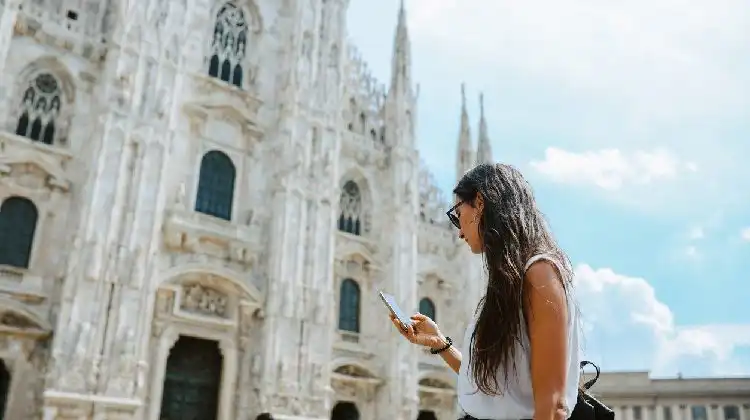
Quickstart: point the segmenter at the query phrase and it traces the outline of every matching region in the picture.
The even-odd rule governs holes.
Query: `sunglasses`
[[[458,229],[460,229],[460,222],[458,216],[454,214],[455,210],[464,202],[459,202],[456,204],[449,210],[445,213],[453,225]]]

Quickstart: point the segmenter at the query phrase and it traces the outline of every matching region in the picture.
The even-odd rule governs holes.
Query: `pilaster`
[[[21,0],[6,0],[0,8],[0,74],[6,75],[6,65],[8,62],[8,54],[13,36],[15,31],[15,25]],[[0,80],[0,98],[7,98],[10,93],[9,81],[13,79],[6,76]],[[9,105],[7,99],[0,101],[0,115],[7,115],[7,109]]]

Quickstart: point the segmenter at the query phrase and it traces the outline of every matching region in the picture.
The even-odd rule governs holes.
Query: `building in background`
[[[742,378],[692,378],[656,379],[650,378],[648,372],[604,372],[592,389],[592,394],[609,407],[613,409],[618,420],[750,420],[750,377]],[[591,375],[587,374],[584,379],[591,379]]]
[[[391,79],[386,87],[374,80],[356,50],[345,41],[348,0],[160,0],[0,0],[0,394],[0,411],[6,419],[252,419],[269,412],[277,419],[454,419],[455,413],[454,380],[441,360],[417,349],[395,334],[376,292],[381,288],[395,295],[404,307],[434,316],[448,334],[458,337],[481,292],[481,265],[457,238],[444,215],[449,206],[420,162],[416,144],[417,93],[411,77],[411,53],[403,5],[395,32]],[[479,146],[472,146],[464,100],[456,167],[459,174],[491,156],[483,118],[479,125]]]
[[[386,88],[372,78],[357,51],[346,43],[347,0],[244,0],[235,2],[200,0],[0,0],[0,368],[0,413],[7,419],[81,420],[234,419],[251,420],[270,412],[276,419],[455,420],[454,377],[440,359],[410,345],[393,332],[376,290],[393,292],[403,306],[433,316],[450,336],[459,337],[482,291],[481,264],[456,237],[443,214],[449,207],[420,161],[415,145],[417,96],[411,76],[411,54],[403,6],[399,12],[390,80]],[[726,420],[747,420],[748,394],[730,393],[734,383],[728,381],[726,398],[717,395],[718,385],[681,396],[653,391],[645,375],[631,394],[606,391],[606,379],[598,388],[618,407],[640,407],[644,417],[659,394],[677,413],[700,402],[708,414],[691,420],[717,420],[716,409]],[[485,118],[480,117],[477,147],[472,142],[464,94],[456,159],[457,175],[491,158]]]

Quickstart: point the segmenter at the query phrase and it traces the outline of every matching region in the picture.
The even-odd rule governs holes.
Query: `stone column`
[[[711,404],[713,405],[710,405],[709,420],[723,420],[723,415],[724,414],[719,411],[719,406],[715,404]]]
[[[166,371],[167,358],[171,349],[175,344],[179,336],[178,332],[171,328],[167,328],[158,338],[158,344],[154,356],[153,354],[150,387],[150,396],[149,400],[147,420],[158,420],[160,412],[163,393],[164,379]]]
[[[632,420],[632,411],[630,406],[625,406],[624,404],[620,409],[622,417],[623,420]]]
[[[223,359],[222,368],[218,415],[218,420],[228,420],[238,418],[233,411],[234,405],[236,378],[237,380],[237,352],[236,343],[232,340],[220,340],[220,349]]]
[[[14,74],[12,78],[7,76],[7,71],[5,67],[8,62],[8,54],[13,34],[19,6],[21,2],[20,0],[7,0],[4,7],[0,6],[0,74],[6,75],[0,81],[0,99],[0,115],[5,116],[0,121],[3,125],[13,123],[5,120],[14,113],[8,111],[10,107],[15,105],[19,98],[10,96],[12,91],[9,81],[17,79]],[[8,127],[14,131],[16,127]]]
[[[680,412],[679,410],[680,413],[679,418],[680,416],[680,420],[690,420],[688,409],[687,405],[681,405],[679,406]]]
[[[750,420],[750,403],[746,403],[742,405],[740,414],[741,418],[741,420]]]

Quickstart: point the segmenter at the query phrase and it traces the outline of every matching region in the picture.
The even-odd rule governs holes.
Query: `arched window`
[[[248,28],[243,11],[232,3],[227,1],[219,10],[216,17],[211,49],[211,57],[209,63],[209,75],[241,88],[243,84],[243,72],[242,63],[245,57],[248,34]]]
[[[361,235],[362,213],[362,199],[359,187],[354,181],[347,181],[344,185],[340,197],[340,214],[338,226],[339,230],[356,235]]]
[[[234,165],[229,157],[225,154],[219,151],[210,151],[204,155],[201,162],[197,195],[196,198],[195,211],[226,220],[231,220],[234,188],[236,173]]]
[[[351,402],[337,402],[333,408],[331,412],[331,420],[360,420],[360,414],[355,404]]]
[[[352,279],[344,279],[341,284],[340,288],[339,309],[339,330],[358,333],[360,326],[359,318],[360,314],[360,289],[358,284]]]
[[[59,81],[51,73],[41,73],[31,80],[25,90],[20,104],[21,110],[16,129],[16,134],[37,141],[50,145],[55,142],[56,128],[56,120],[61,110],[61,90]]]
[[[419,313],[427,316],[434,321],[436,320],[436,311],[434,303],[428,298],[422,298],[419,303]]]
[[[28,268],[38,217],[37,207],[30,200],[20,197],[9,197],[0,206],[0,265],[6,265],[21,268]]]

